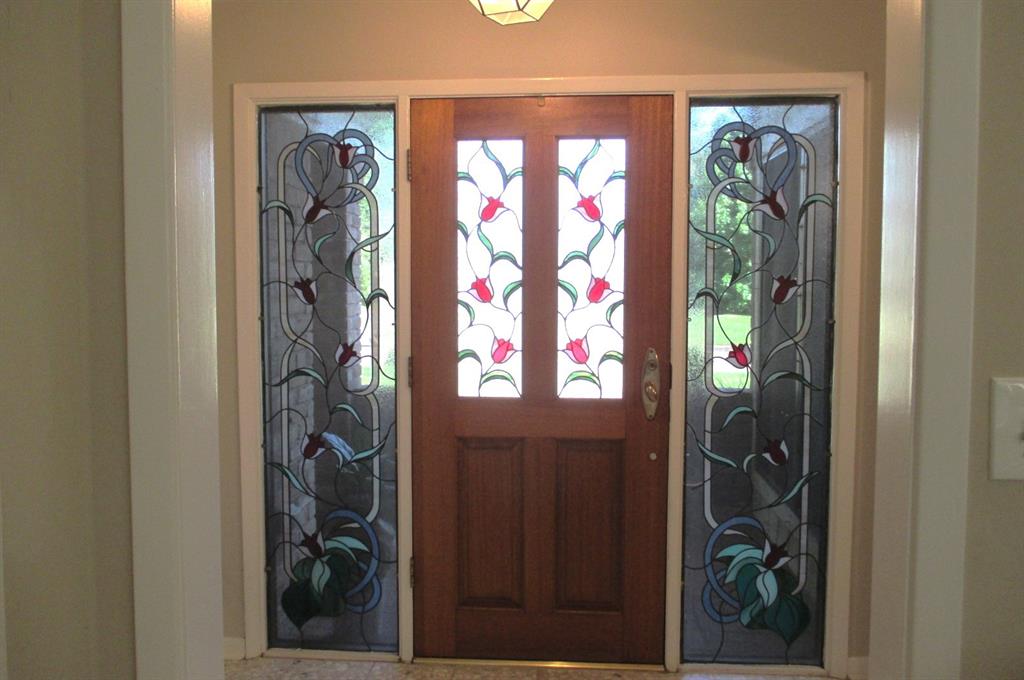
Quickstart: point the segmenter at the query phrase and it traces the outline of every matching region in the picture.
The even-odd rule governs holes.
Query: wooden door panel
[[[556,480],[556,610],[621,611],[622,525],[621,521],[623,442],[602,440],[564,440],[557,443]]]
[[[671,208],[671,97],[614,97],[416,100],[412,104],[413,308],[413,452],[416,656],[639,662],[659,662],[664,644],[665,521],[668,414],[664,405],[651,422],[643,415],[639,383],[643,354],[653,347],[668,372]],[[626,139],[626,242],[623,365],[622,399],[558,399],[556,356],[558,281],[558,140],[565,137]],[[522,377],[520,399],[457,397],[455,145],[458,139],[523,139]]]
[[[523,439],[505,439],[459,438],[458,443],[458,479],[459,607],[481,607],[522,608],[524,602],[523,579],[524,536],[523,515]]]

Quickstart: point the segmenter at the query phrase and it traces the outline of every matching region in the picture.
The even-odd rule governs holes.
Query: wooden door
[[[670,315],[672,100],[664,95],[493,99],[417,100],[412,103],[412,211],[413,463],[415,651],[417,656],[656,663],[663,659]],[[660,403],[651,420],[645,413],[640,385],[649,347],[660,359]]]

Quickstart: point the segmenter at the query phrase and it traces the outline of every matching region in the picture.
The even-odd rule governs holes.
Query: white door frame
[[[170,0],[163,2],[123,1],[121,7],[126,305],[136,676],[149,680],[188,678],[215,680],[223,675],[223,646],[215,271],[214,246],[211,7],[208,0]]]
[[[398,431],[399,655],[395,655],[267,649],[261,395],[259,246],[258,171],[258,110],[263,106],[382,102],[396,105],[396,151],[400,158],[409,145],[409,109],[412,98],[437,97],[597,94],[674,94],[673,263],[686,263],[689,149],[688,104],[692,97],[760,95],[834,95],[840,99],[840,226],[837,241],[835,376],[832,431],[833,453],[831,479],[825,668],[784,666],[774,670],[846,676],[854,487],[855,436],[857,420],[864,192],[864,76],[858,73],[799,74],[422,81],[283,83],[236,84],[234,88],[235,245],[239,414],[246,656],[271,655],[328,658],[413,658],[413,601],[408,572],[412,547],[411,392],[403,369],[398,373]],[[665,666],[673,671],[680,666],[680,576],[682,572],[682,477],[685,380],[670,393],[670,423],[666,581]],[[410,297],[411,248],[408,227],[411,217],[408,179],[401,175],[397,187],[397,364],[403,367],[411,347]],[[684,367],[686,354],[686,272],[674,271],[673,284],[671,363]],[[730,666],[714,665],[724,673]]]

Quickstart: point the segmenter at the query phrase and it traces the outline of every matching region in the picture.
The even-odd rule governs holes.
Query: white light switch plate
[[[1024,480],[1024,378],[993,378],[991,389],[990,475],[993,480]]]

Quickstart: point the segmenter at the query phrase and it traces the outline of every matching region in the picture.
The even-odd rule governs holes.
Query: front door
[[[412,333],[415,652],[416,656],[655,663],[663,659],[668,424],[672,136],[672,99],[664,96],[415,100],[412,105]]]

